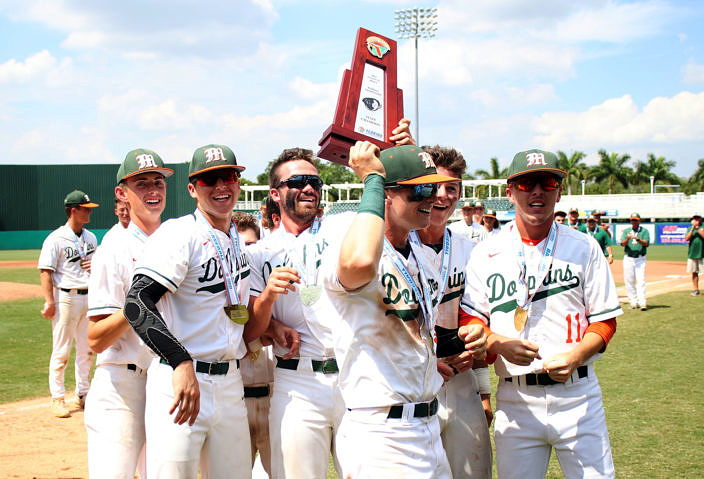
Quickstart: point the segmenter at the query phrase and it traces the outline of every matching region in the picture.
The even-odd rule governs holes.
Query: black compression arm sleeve
[[[171,334],[156,307],[156,303],[167,291],[165,287],[148,276],[138,274],[134,278],[126,299],[124,314],[130,324],[142,340],[158,355],[174,369],[183,361],[191,360],[191,356],[176,338]]]

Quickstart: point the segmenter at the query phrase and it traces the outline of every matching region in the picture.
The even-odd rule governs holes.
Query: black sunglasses
[[[401,189],[403,188],[412,190],[408,199],[409,201],[418,202],[428,199],[437,194],[438,188],[438,183],[433,183],[431,184],[405,185],[394,185],[386,186],[386,188],[395,189]]]
[[[215,185],[220,178],[224,184],[234,184],[239,177],[239,172],[233,168],[222,168],[203,173],[196,176],[192,181],[199,186],[204,187],[211,187]]]
[[[318,191],[322,189],[323,183],[319,176],[315,175],[295,175],[283,180],[278,183],[275,188],[277,189],[284,185],[285,185],[292,189],[303,189],[308,184],[314,189]]]

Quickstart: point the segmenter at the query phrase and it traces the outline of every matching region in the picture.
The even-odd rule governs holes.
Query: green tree
[[[583,161],[585,154],[580,151],[574,151],[569,157],[562,151],[558,151],[557,154],[559,167],[566,172],[565,180],[567,184],[567,194],[572,195],[572,183],[576,180],[578,181],[584,179],[587,168]]]
[[[645,162],[640,161],[636,163],[636,167],[634,179],[639,182],[649,182],[652,176],[656,185],[659,181],[668,184],[680,184],[680,178],[671,172],[672,168],[676,165],[675,161],[668,160],[661,156],[657,157],[652,153],[647,153],[648,160]]]
[[[697,165],[699,165],[691,177],[689,177],[685,186],[685,192],[690,195],[699,191],[704,191],[704,158],[698,160]]]
[[[603,149],[599,149],[600,160],[599,164],[593,167],[590,172],[590,177],[597,182],[606,182],[608,186],[608,193],[612,195],[614,185],[619,182],[624,188],[628,187],[631,176],[632,178],[633,170],[625,165],[631,159],[629,154],[608,153]]]
[[[489,160],[490,164],[490,169],[489,171],[482,169],[477,169],[474,174],[475,177],[479,177],[482,179],[500,179],[508,177],[508,168],[500,169],[497,157],[493,157]]]

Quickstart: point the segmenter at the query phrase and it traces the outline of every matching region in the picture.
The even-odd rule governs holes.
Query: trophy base
[[[339,127],[332,124],[324,133],[318,144],[321,148],[317,154],[317,157],[343,165],[348,166],[349,158],[349,151],[356,141],[369,141],[375,144],[382,150],[395,146],[394,144],[375,139],[348,129]]]

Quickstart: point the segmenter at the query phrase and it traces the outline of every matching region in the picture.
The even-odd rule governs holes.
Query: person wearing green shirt
[[[607,258],[609,264],[613,264],[613,253],[610,239],[608,234],[603,229],[598,226],[598,219],[594,216],[590,216],[587,221],[587,228],[586,233],[598,242],[604,254]]]
[[[642,311],[647,310],[645,292],[645,279],[646,257],[647,248],[650,242],[650,236],[648,230],[640,226],[641,218],[638,213],[632,213],[630,217],[631,227],[626,229],[622,234],[620,243],[624,248],[624,257],[623,261],[624,279],[631,309],[635,309],[639,306]]]
[[[703,270],[704,266],[704,229],[702,226],[702,217],[698,214],[694,214],[691,220],[691,225],[686,234],[685,239],[689,242],[688,253],[688,257],[686,271],[692,273],[693,292],[690,294],[697,297],[700,293],[699,288],[699,272]]]
[[[579,211],[576,207],[569,210],[569,216],[566,224],[572,228],[582,232],[586,233],[587,229],[585,225],[579,222]]]

